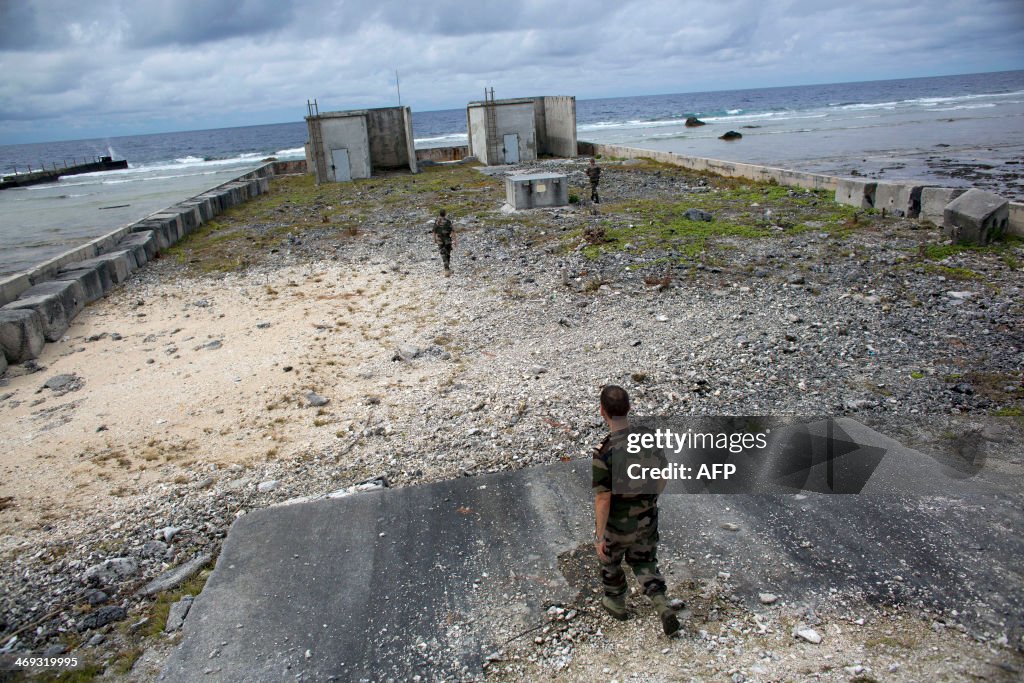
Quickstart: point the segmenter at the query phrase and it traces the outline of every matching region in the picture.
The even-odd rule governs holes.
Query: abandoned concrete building
[[[314,173],[317,183],[348,181],[357,178],[369,178],[376,171],[408,168],[414,174],[418,170],[412,130],[412,116],[410,107],[393,107],[321,113],[313,105],[306,119],[309,138],[306,144],[307,167]]]
[[[545,96],[514,99],[495,100],[492,96],[483,101],[471,102],[467,107],[467,127],[469,138],[469,153],[477,157],[485,165],[507,164],[532,161],[543,155],[571,158],[577,156],[577,139],[575,98],[571,96]]]

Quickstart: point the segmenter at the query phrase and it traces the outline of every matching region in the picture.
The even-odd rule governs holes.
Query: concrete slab
[[[78,282],[61,280],[44,282],[34,286],[22,293],[19,298],[3,307],[5,310],[31,309],[40,314],[43,332],[46,341],[53,342],[61,339],[75,317],[82,309],[86,302],[86,296],[82,287]]]
[[[153,231],[137,231],[121,239],[118,243],[117,248],[132,251],[135,257],[137,265],[141,266],[157,257],[158,251],[158,242],[156,233]]]
[[[875,202],[875,192],[878,182],[849,179],[838,179],[835,195],[836,202],[864,209],[874,208]]]
[[[922,206],[919,218],[923,221],[929,222],[937,226],[943,226],[945,206],[965,192],[966,188],[925,187],[922,191],[921,202]]]
[[[544,621],[543,608],[589,598],[599,581],[591,543],[593,524],[589,461],[582,461],[266,509],[245,515],[233,524],[209,581],[194,602],[183,627],[184,640],[167,661],[161,681],[192,681],[206,676],[219,681],[302,680],[473,680],[481,678],[483,659],[509,639]],[[829,599],[830,588],[864,594],[865,599],[960,609],[969,626],[1017,628],[1013,615],[1024,612],[1024,579],[1017,569],[1024,554],[1024,512],[1016,498],[967,479],[861,425],[842,421],[847,434],[864,443],[887,448],[886,461],[866,487],[875,495],[664,495],[661,500],[661,557],[677,567],[669,577],[670,592],[691,576],[709,578],[730,570],[740,599],[759,607],[758,591],[767,586],[786,600]],[[914,494],[941,491],[942,504],[920,504]],[[738,530],[721,530],[724,522],[734,522]]]
[[[911,184],[878,182],[875,189],[874,208],[881,210],[885,210],[887,214],[901,217],[916,218],[920,215],[921,207],[921,193],[925,186]]]
[[[33,309],[8,309],[0,308],[0,350],[9,364],[16,364],[37,358],[44,346],[45,342],[42,317]]]
[[[8,367],[8,362],[4,353],[0,350],[0,377],[2,377],[6,371]]]
[[[100,298],[114,286],[106,264],[95,264],[91,266],[80,266],[80,261],[72,264],[66,269],[59,271],[55,278],[57,280],[76,280],[82,287],[86,298],[86,302],[90,303]]]
[[[1002,237],[1007,230],[1009,214],[1009,201],[998,195],[975,189],[971,189],[949,203],[944,210],[943,232],[956,243],[979,244],[983,245]]]
[[[138,267],[133,253],[125,250],[120,250],[108,254],[104,254],[79,262],[78,267],[87,267],[100,266],[106,268],[109,278],[114,286],[125,281]]]

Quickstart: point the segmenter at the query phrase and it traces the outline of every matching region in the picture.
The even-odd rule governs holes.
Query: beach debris
[[[44,383],[43,387],[52,390],[58,395],[62,395],[69,392],[76,391],[85,385],[84,379],[73,374],[62,374],[56,375],[50,378]]]
[[[743,137],[741,133],[734,131],[730,130],[723,134],[719,139],[728,141],[733,140],[741,139]]]

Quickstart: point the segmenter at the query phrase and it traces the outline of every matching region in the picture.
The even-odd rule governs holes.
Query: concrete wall
[[[546,130],[545,105],[545,97],[532,97],[534,112],[534,125],[536,144],[536,148],[538,156],[548,153],[548,138]]]
[[[416,159],[421,162],[425,161],[438,163],[445,162],[460,161],[470,156],[468,144],[467,146],[460,146],[440,147],[417,149],[415,152]]]
[[[415,141],[413,132],[412,117],[412,112],[408,106],[403,109],[403,117],[406,147],[406,156],[409,169],[413,173],[418,173],[418,162],[415,147]]]
[[[223,211],[266,192],[276,161],[263,166],[130,225],[119,228],[84,245],[69,251],[32,269],[0,281],[0,339],[5,340],[1,352],[7,361],[19,363],[37,357],[43,348],[43,340],[59,340],[86,302],[95,301],[161,252]]]
[[[519,136],[519,158],[521,162],[536,160],[538,153],[534,99],[527,98],[514,100],[498,100],[495,104],[498,158],[492,160],[488,157],[486,137],[486,121],[485,106],[479,102],[470,103],[467,110],[471,153],[486,165],[507,163],[502,153],[504,134],[515,134]]]
[[[577,144],[579,154],[591,156],[596,155],[632,159],[645,158],[698,171],[705,171],[728,177],[738,177],[763,182],[776,181],[779,185],[835,191],[843,179],[838,177],[815,174],[750,164],[678,155],[673,153],[581,141]],[[1024,238],[1024,202],[1010,202],[1007,232]]]
[[[313,123],[319,122],[322,152],[326,162],[326,177],[317,177],[317,183],[335,182],[334,173],[331,168],[332,150],[342,148],[348,150],[352,178],[370,178],[372,173],[367,118],[363,113],[332,112],[320,115]]]
[[[471,107],[467,108],[467,118],[469,142],[469,148],[471,155],[476,156],[484,165],[491,165],[500,163],[500,160],[492,159],[488,157],[486,141],[486,124],[485,113],[483,107]]]
[[[576,156],[578,147],[576,119],[576,107],[575,96],[547,96],[542,98],[544,115],[544,140],[539,142],[541,153],[559,157],[571,158]]]
[[[367,131],[369,142],[369,155],[373,169],[391,169],[408,167],[410,159],[406,123],[408,119],[408,107],[393,107],[367,110]]]

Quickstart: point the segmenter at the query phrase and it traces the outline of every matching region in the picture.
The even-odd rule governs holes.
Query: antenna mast
[[[396,88],[398,96],[398,105],[401,106],[401,98],[400,89],[399,74],[397,69],[395,70],[396,80]]]

